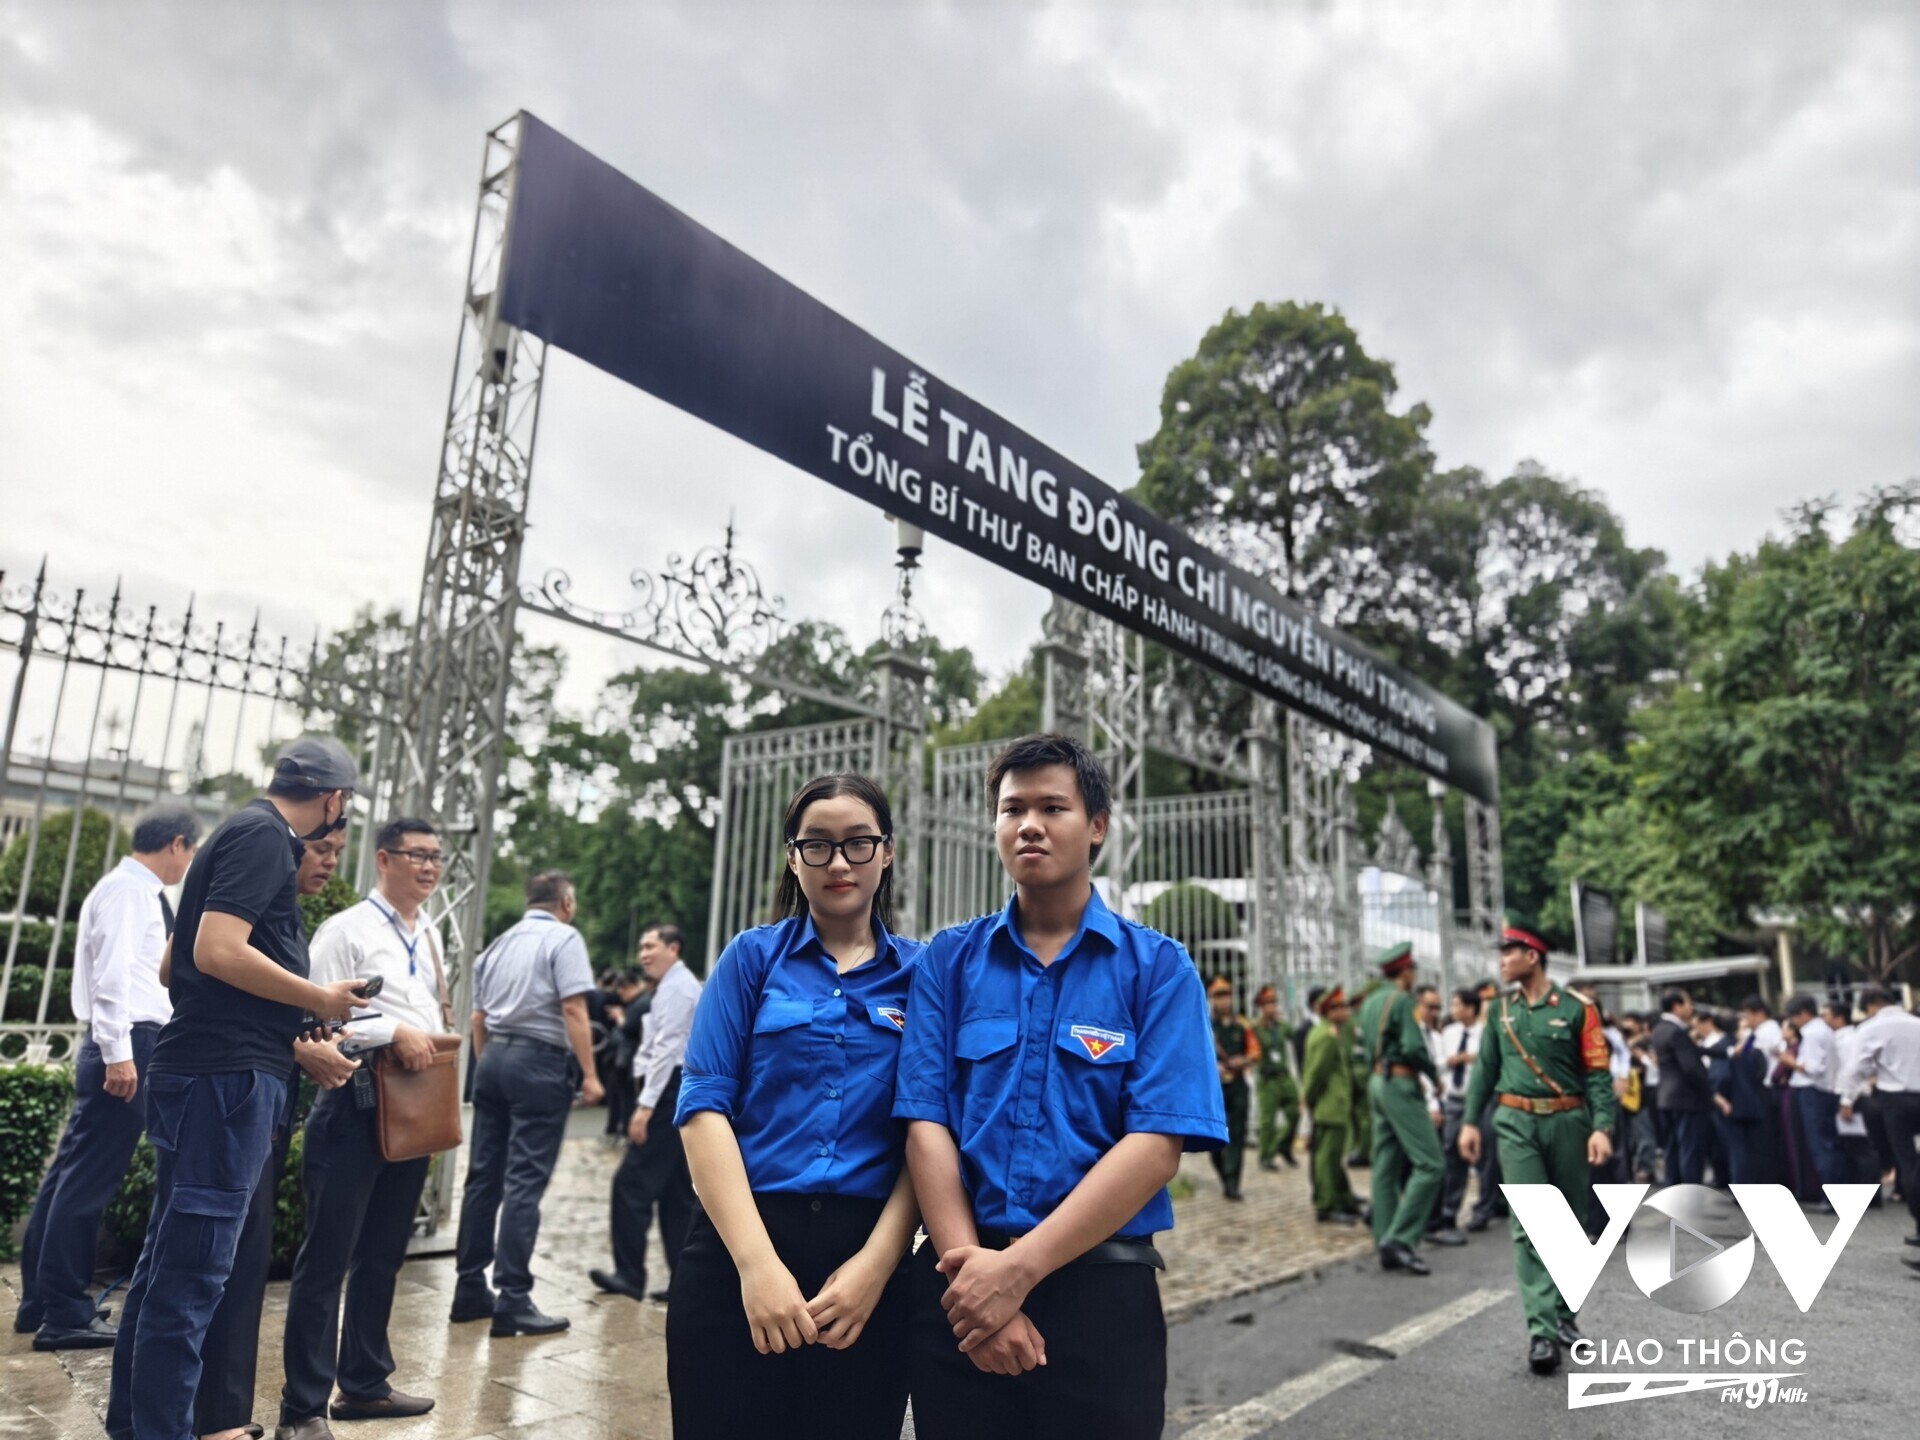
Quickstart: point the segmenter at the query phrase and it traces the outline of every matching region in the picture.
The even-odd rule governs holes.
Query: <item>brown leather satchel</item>
[[[452,1149],[462,1144],[459,1083],[460,1036],[446,1034],[428,1036],[436,1052],[427,1068],[411,1072],[402,1067],[388,1049],[378,1052],[374,1067],[377,1102],[377,1130],[382,1157],[389,1162],[408,1160]]]

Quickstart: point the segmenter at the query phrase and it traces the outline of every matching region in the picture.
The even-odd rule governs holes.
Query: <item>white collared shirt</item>
[[[1449,1022],[1440,1032],[1441,1039],[1436,1051],[1436,1062],[1442,1078],[1442,1090],[1453,1098],[1464,1098],[1472,1068],[1471,1064],[1453,1068],[1448,1062],[1453,1055],[1460,1052],[1462,1036],[1466,1036],[1465,1053],[1477,1056],[1483,1026],[1480,1021],[1464,1027],[1458,1022]]]
[[[83,904],[76,931],[71,1005],[76,1019],[88,1027],[105,1063],[118,1063],[133,1059],[131,1029],[137,1023],[165,1023],[172,1015],[171,997],[159,981],[159,968],[166,942],[160,879],[136,857],[126,856],[94,886]]]
[[[683,961],[676,961],[657,984],[643,1023],[642,1038],[634,1059],[633,1076],[639,1082],[638,1107],[648,1109],[655,1108],[675,1069],[683,1063],[695,1011],[703,986]]]
[[[1832,1073],[1832,1030],[1825,1020],[1816,1015],[1802,1026],[1798,1059],[1800,1068],[1794,1070],[1789,1081],[1789,1088],[1815,1087],[1827,1090],[1835,1088]]]
[[[1920,1019],[1889,1003],[1853,1028],[1857,1041],[1851,1052],[1851,1067],[1841,1080],[1843,1098],[1853,1103],[1871,1086],[1884,1093],[1920,1093]]]
[[[399,1023],[432,1034],[446,1033],[439,993],[440,976],[444,973],[444,956],[436,926],[421,913],[411,930],[378,892],[325,920],[310,943],[311,979],[322,986],[338,980],[384,978],[382,992],[366,1007],[357,1008],[348,1024],[354,1038],[366,1047],[390,1043]]]

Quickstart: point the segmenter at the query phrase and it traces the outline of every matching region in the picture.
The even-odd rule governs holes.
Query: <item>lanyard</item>
[[[396,913],[389,910],[372,896],[367,898],[390,924],[409,957],[409,977],[417,976],[416,952],[419,941],[418,931],[410,940],[401,926]]]

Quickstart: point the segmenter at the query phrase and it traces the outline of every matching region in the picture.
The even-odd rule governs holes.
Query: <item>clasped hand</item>
[[[776,1259],[742,1269],[742,1299],[754,1345],[760,1354],[780,1354],[814,1342],[836,1350],[848,1349],[858,1340],[879,1302],[893,1271],[892,1265],[862,1249],[831,1273],[816,1297],[807,1301],[790,1271]]]

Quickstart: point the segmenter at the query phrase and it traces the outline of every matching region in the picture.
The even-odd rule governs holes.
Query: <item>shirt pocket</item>
[[[855,1057],[862,1072],[889,1087],[895,1085],[906,1014],[902,1006],[883,1003],[855,1005],[849,1030],[857,1049]]]
[[[1051,1087],[1055,1108],[1079,1133],[1102,1138],[1101,1143],[1108,1143],[1120,1133],[1121,1095],[1129,1065],[1137,1048],[1137,1035],[1132,1026],[1081,1017],[1065,1017],[1056,1023],[1055,1046],[1066,1057],[1057,1063],[1056,1084]]]
[[[961,1021],[955,1036],[956,1081],[962,1100],[962,1139],[975,1134],[1003,1104],[1011,1104],[1013,1087],[1013,1050],[1018,1037],[1018,1018],[1009,1014],[968,1017]]]
[[[815,1005],[810,999],[770,998],[762,1002],[753,1024],[751,1078],[779,1084],[798,1084],[807,1080],[810,1066],[810,1040]]]

